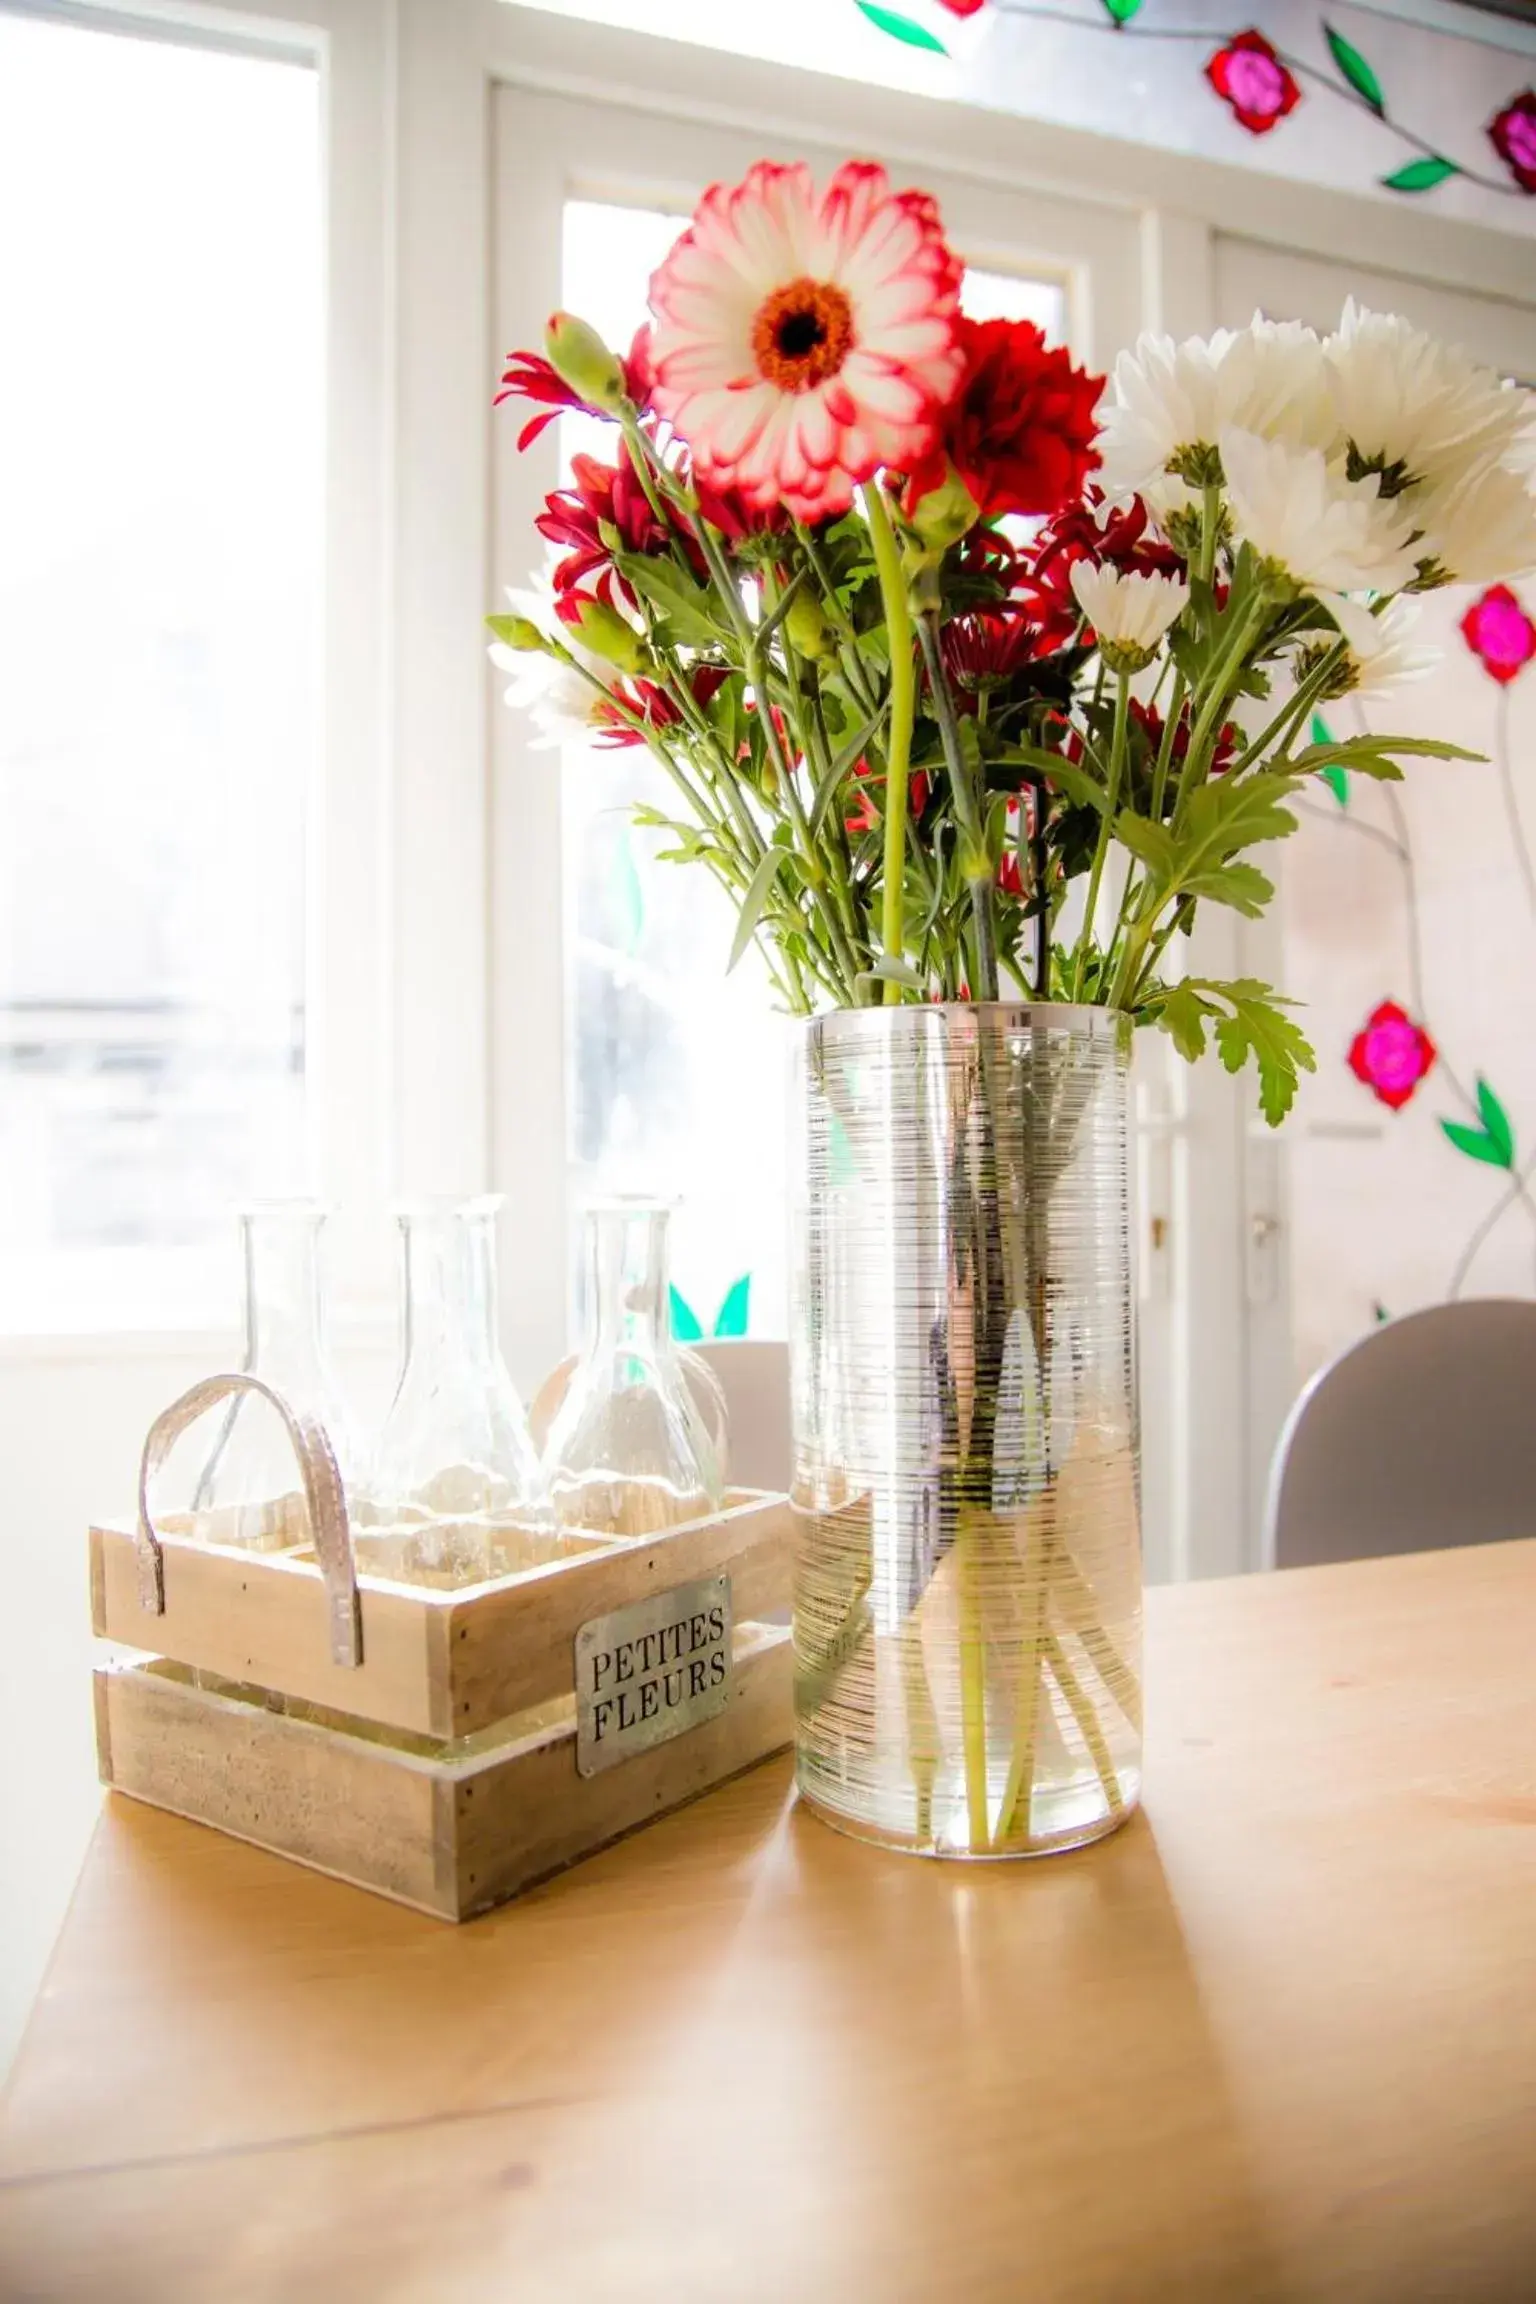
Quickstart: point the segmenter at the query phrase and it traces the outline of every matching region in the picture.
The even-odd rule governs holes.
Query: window
[[[638,801],[669,810],[677,800],[663,769],[640,748],[606,751],[577,746],[566,752],[563,785],[567,994],[568,1167],[571,1207],[615,1191],[646,1191],[677,1198],[673,1269],[678,1292],[703,1332],[785,1333],[784,1214],[788,1068],[787,1029],[754,946],[727,977],[735,917],[727,896],[704,873],[659,860],[667,838],[631,825],[628,810]],[[683,225],[677,214],[571,200],[564,211],[563,297],[616,348],[626,348],[645,315],[646,283]],[[1054,341],[1064,333],[1067,300],[1060,284],[977,270],[967,275],[966,307],[975,315],[1034,318]],[[562,418],[564,461],[579,451],[611,458],[612,431],[593,418]]]
[[[0,1329],[176,1324],[224,1308],[231,1203],[307,1184],[306,823],[317,750],[323,451],[320,118],[317,78],[304,64],[0,15],[0,297],[15,356],[0,363],[0,1318]]]

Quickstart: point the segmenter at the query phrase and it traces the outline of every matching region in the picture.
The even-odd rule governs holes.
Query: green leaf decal
[[[1341,809],[1349,805],[1349,783],[1348,772],[1341,766],[1335,763],[1323,767],[1319,772],[1321,780],[1329,787]]]
[[[1511,1163],[1497,1142],[1483,1130],[1471,1128],[1442,1118],[1439,1124],[1448,1141],[1457,1149],[1474,1160],[1507,1169]]]
[[[1310,733],[1313,746],[1319,747],[1332,746],[1335,741],[1333,734],[1322,714],[1315,711],[1312,716]]]
[[[1330,51],[1336,64],[1346,80],[1379,116],[1385,112],[1385,99],[1375,73],[1362,55],[1332,27],[1325,23],[1323,27]]]
[[[1416,194],[1433,189],[1449,178],[1463,172],[1457,164],[1441,156],[1432,155],[1415,160],[1381,180],[1383,188],[1410,194]]]
[[[687,1301],[673,1283],[670,1288],[670,1306],[673,1329],[676,1340],[685,1344],[697,1342],[703,1339],[703,1330],[700,1321]]]
[[[927,28],[896,12],[876,4],[874,0],[855,0],[860,12],[878,29],[898,41],[916,48],[945,55],[949,53],[943,42]]]
[[[716,1338],[745,1338],[748,1329],[751,1279],[750,1274],[744,1274],[733,1283],[722,1302],[715,1324],[714,1333]]]
[[[1503,1106],[1485,1080],[1480,1075],[1476,1083],[1477,1103],[1484,1128],[1490,1140],[1498,1150],[1502,1165],[1513,1168],[1515,1156],[1513,1129]]]
[[[1108,13],[1117,26],[1122,26],[1129,22],[1138,12],[1142,4],[1142,0],[1102,0]]]

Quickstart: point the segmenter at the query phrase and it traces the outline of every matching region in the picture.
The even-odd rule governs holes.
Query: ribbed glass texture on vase
[[[1083,1843],[1115,1827],[1135,1806],[1140,1782],[1140,1532],[1128,1197],[1128,1023],[1105,1010],[1000,1003],[849,1010],[811,1021],[800,1036],[792,1205],[792,1366],[798,1542],[795,1619],[798,1780],[802,1795],[835,1825],[894,1846],[945,1855],[1019,1856]]]

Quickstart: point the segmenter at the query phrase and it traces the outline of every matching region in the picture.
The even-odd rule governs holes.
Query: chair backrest
[[[1325,1369],[1299,1398],[1279,1444],[1271,1476],[1265,1532],[1265,1561],[1281,1568],[1536,1535],[1536,1300],[1482,1299],[1433,1306],[1382,1325]]]
[[[733,1485],[783,1491],[790,1487],[792,1464],[788,1345],[782,1341],[746,1338],[693,1343],[688,1349],[708,1365],[723,1391],[728,1422],[729,1479]]]

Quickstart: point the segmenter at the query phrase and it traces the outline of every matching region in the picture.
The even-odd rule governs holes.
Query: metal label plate
[[[581,1625],[575,1639],[576,1759],[577,1771],[585,1778],[651,1749],[720,1714],[730,1703],[733,1681],[731,1580],[723,1574],[675,1587]]]

